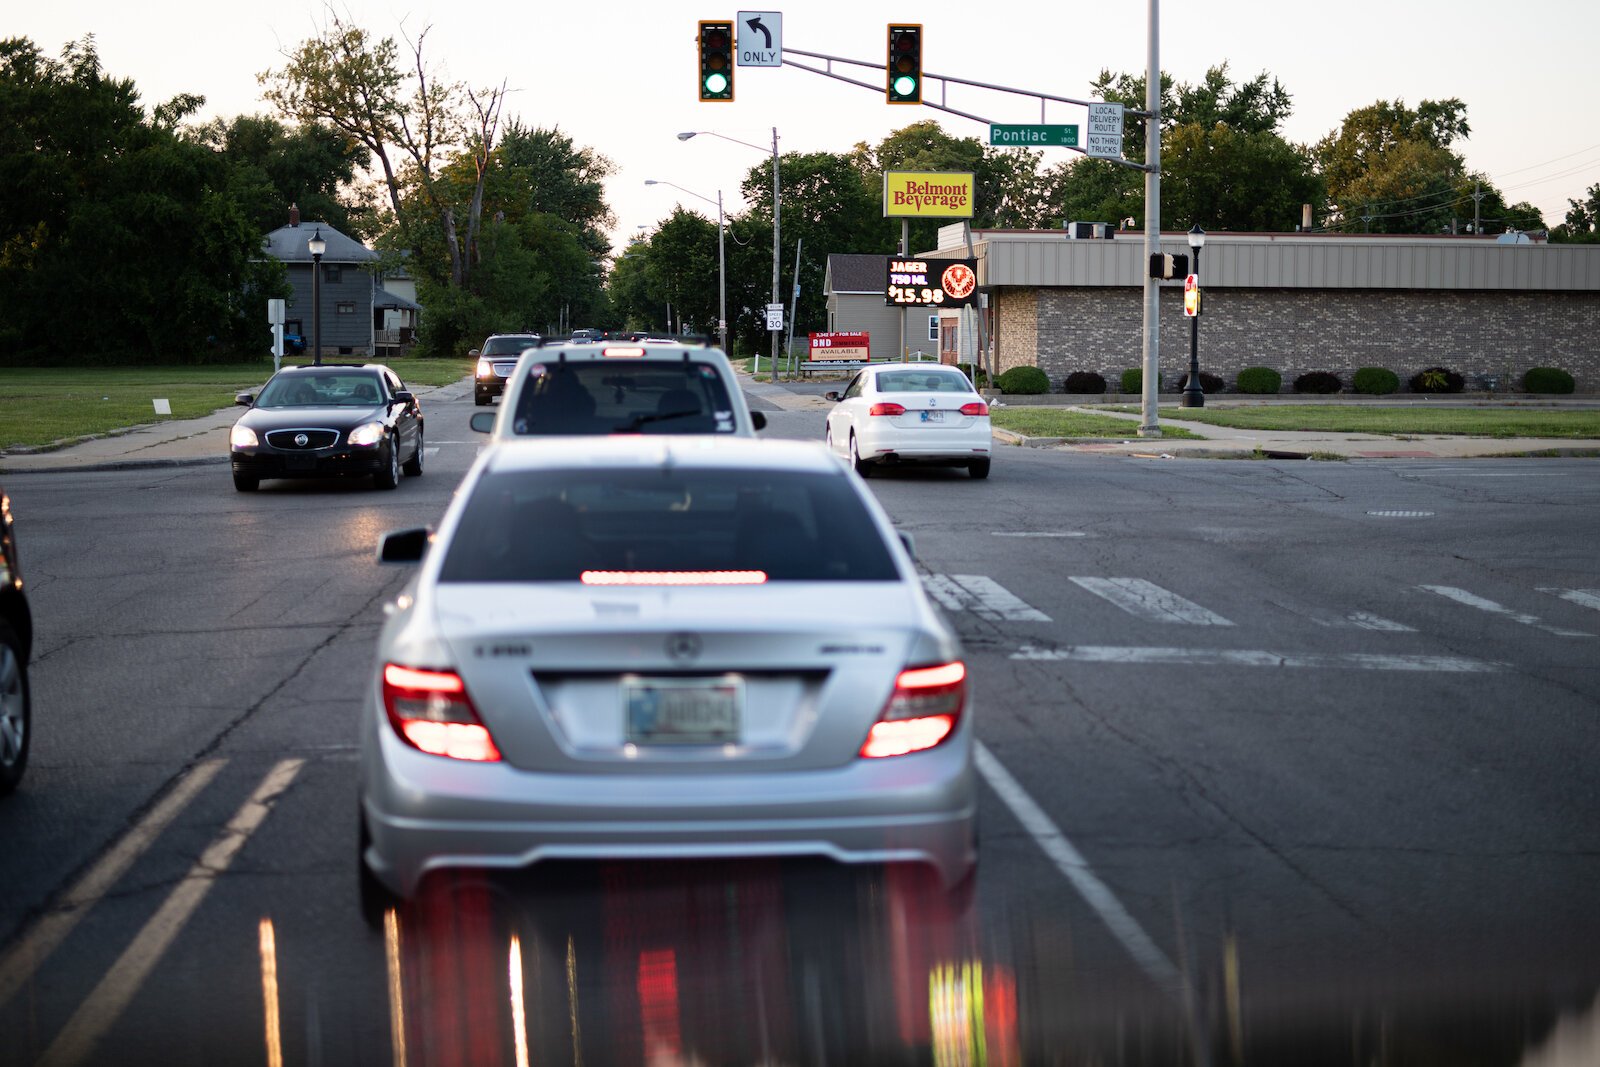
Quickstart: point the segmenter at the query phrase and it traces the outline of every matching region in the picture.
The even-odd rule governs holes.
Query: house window
[[[928,341],[936,341],[940,340],[940,317],[937,315],[929,315],[928,320]]]
[[[355,301],[341,301],[336,304],[338,314],[354,314],[356,309]]]
[[[326,265],[323,267],[324,275],[324,280],[329,284],[338,284],[341,280],[342,268],[337,265]]]

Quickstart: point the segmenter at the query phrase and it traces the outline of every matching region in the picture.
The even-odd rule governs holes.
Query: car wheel
[[[402,901],[375,876],[366,862],[365,855],[371,843],[370,834],[366,826],[364,814],[358,811],[358,847],[356,859],[358,871],[359,901],[362,919],[370,929],[383,930],[385,912],[399,907]]]
[[[831,425],[825,427],[825,447],[830,453],[834,453],[835,450],[833,444],[831,434]]]
[[[237,473],[233,474],[233,483],[237,491],[242,492],[255,492],[259,487],[260,479],[256,477]]]
[[[860,476],[864,478],[871,477],[871,465],[860,458],[859,452],[855,435],[852,433],[849,440],[849,452],[851,465]]]
[[[973,460],[968,463],[968,472],[973,479],[984,479],[988,477],[990,472],[991,460],[987,458],[979,460]]]
[[[374,475],[374,481],[375,487],[381,490],[392,490],[398,486],[400,479],[400,465],[397,442],[392,436],[387,443],[385,467]]]
[[[31,732],[30,693],[27,676],[27,667],[20,639],[8,623],[0,621],[0,796],[11,793],[21,780],[27,763]]]
[[[475,394],[474,401],[476,406],[484,406],[490,404],[490,398],[481,394]]]
[[[423,475],[424,451],[424,438],[423,429],[418,428],[416,448],[413,457],[405,463],[403,469],[406,475],[415,477]]]

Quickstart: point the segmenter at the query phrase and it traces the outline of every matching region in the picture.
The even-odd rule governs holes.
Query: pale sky
[[[776,126],[782,151],[844,151],[915,121],[936,117],[951,134],[988,139],[986,126],[928,109],[886,105],[882,95],[790,67],[737,69],[734,103],[700,104],[696,95],[695,23],[759,8],[719,8],[708,0],[616,0],[594,3],[509,3],[502,0],[343,0],[336,9],[377,36],[430,29],[425,53],[450,76],[479,86],[509,84],[507,113],[535,126],[557,126],[617,164],[608,186],[616,243],[666,217],[678,202],[714,217],[715,207],[645,179],[673,182],[714,201],[720,188],[729,214],[742,207],[737,185],[760,153],[714,137],[677,141],[677,131],[708,130],[766,147]],[[1526,0],[1514,5],[1479,0],[1345,0],[1339,4],[1286,3],[1281,0],[1171,0],[1161,6],[1161,66],[1180,81],[1197,82],[1207,67],[1227,60],[1238,81],[1269,71],[1293,94],[1294,110],[1284,133],[1293,141],[1311,142],[1337,127],[1346,112],[1380,99],[1462,98],[1473,135],[1458,146],[1471,168],[1488,174],[1511,201],[1529,200],[1554,224],[1600,175],[1600,123],[1587,99],[1595,41],[1600,39],[1600,0]],[[1100,69],[1143,73],[1146,63],[1148,5],[1140,0],[1045,5],[1037,0],[924,0],[886,4],[865,0],[812,0],[780,9],[786,47],[882,63],[887,22],[923,22],[926,71],[1083,99]],[[267,111],[255,75],[281,64],[281,52],[315,33],[326,7],[304,0],[268,5],[221,5],[212,0],[157,0],[140,6],[106,0],[55,0],[9,9],[0,34],[27,37],[53,56],[69,41],[93,32],[106,73],[135,80],[147,107],[185,91],[206,96],[201,118]],[[952,85],[946,103],[999,122],[1041,122],[1037,102]],[[1084,124],[1083,108],[1052,103],[1042,121]],[[841,66],[836,70],[878,85],[882,73]],[[1163,229],[1186,229],[1189,220],[1163,219]],[[1045,149],[1047,165],[1069,152]]]

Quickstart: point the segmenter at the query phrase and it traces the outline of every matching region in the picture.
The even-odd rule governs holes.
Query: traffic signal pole
[[[1160,250],[1160,110],[1161,84],[1158,48],[1159,0],[1148,0],[1148,44],[1146,106],[1146,122],[1144,262],[1148,263]],[[1152,272],[1146,269],[1144,283],[1141,423],[1137,431],[1140,437],[1157,437],[1161,435],[1158,410],[1159,364],[1159,280],[1149,276]]]

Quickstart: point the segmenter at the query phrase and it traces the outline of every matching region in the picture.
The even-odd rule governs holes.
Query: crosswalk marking
[[[924,586],[940,605],[950,611],[969,611],[978,617],[993,621],[1015,621],[1050,622],[1051,617],[1034,608],[988,577],[975,575],[936,575],[924,576]]]
[[[1369,612],[1356,612],[1347,616],[1348,621],[1359,628],[1375,631],[1388,632],[1416,632],[1414,628],[1401,623],[1390,620]]]
[[[1232,622],[1184,598],[1146,580],[1133,578],[1105,578],[1073,576],[1070,581],[1137,617],[1153,622],[1219,626],[1233,626]]]
[[[1264,650],[1192,649],[1166,647],[1076,646],[1061,648],[1043,648],[1024,646],[1008,657],[1013,660],[1141,665],[1217,666],[1379,670],[1392,671],[1481,673],[1504,670],[1506,664],[1463,657],[1389,654],[1284,652]]]
[[[1539,587],[1539,591],[1556,596],[1569,602],[1594,610],[1600,611],[1600,590],[1568,589],[1545,587]]]
[[[1460,588],[1440,585],[1421,585],[1420,588],[1464,605],[1526,625],[1531,626],[1556,636],[1569,637],[1592,637],[1596,635],[1583,631],[1568,629],[1543,623],[1538,616],[1514,611],[1494,601],[1479,597]]]

